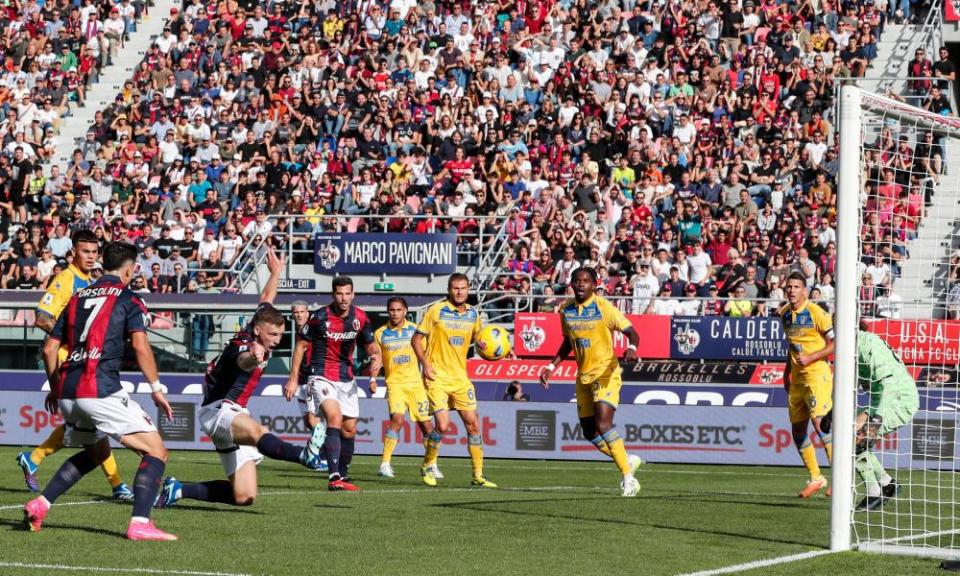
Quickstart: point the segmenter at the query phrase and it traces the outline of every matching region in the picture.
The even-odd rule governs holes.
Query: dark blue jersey
[[[60,398],[70,399],[83,398],[103,398],[122,390],[119,375],[124,359],[125,342],[132,333],[145,331],[147,323],[147,309],[138,295],[125,288],[117,276],[108,275],[102,277],[94,284],[75,293],[56,323],[50,337],[61,342],[67,353],[66,359],[60,364]]]
[[[245,407],[258,384],[263,371],[267,364],[270,356],[269,351],[265,356],[264,361],[248,372],[243,369],[237,364],[242,353],[249,352],[256,341],[253,328],[253,320],[241,329],[227,345],[221,354],[208,364],[205,377],[203,406],[224,399]],[[258,311],[266,305],[261,303]]]
[[[310,374],[334,382],[350,382],[353,378],[353,358],[358,339],[364,345],[374,342],[372,324],[363,310],[351,305],[346,316],[339,316],[330,306],[326,306],[312,313],[309,319],[297,337],[310,343]]]

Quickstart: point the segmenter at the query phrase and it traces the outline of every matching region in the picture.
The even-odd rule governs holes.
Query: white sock
[[[880,480],[880,484],[881,486],[885,486],[889,485],[892,481],[893,480],[891,476],[890,475],[885,473],[883,477]]]
[[[874,483],[867,486],[866,494],[870,497],[878,497],[882,496],[882,491],[879,483]]]
[[[150,519],[143,517],[135,516],[131,518],[131,522],[140,523],[148,523]]]
[[[52,504],[42,495],[38,497],[45,503],[45,504],[48,508],[52,506]]]

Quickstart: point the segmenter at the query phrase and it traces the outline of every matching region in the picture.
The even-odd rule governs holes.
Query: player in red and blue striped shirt
[[[372,325],[366,313],[352,304],[354,297],[353,282],[349,277],[339,276],[332,281],[333,303],[315,311],[300,333],[285,391],[286,400],[292,399],[297,390],[301,369],[300,364],[310,348],[310,372],[308,382],[308,393],[312,396],[317,410],[321,411],[326,423],[324,450],[329,466],[329,490],[336,490],[357,491],[357,487],[348,481],[348,468],[352,460],[359,409],[357,386],[353,371],[353,360],[358,340],[371,359],[371,374],[377,374],[382,365],[379,347],[374,339]]]
[[[126,535],[130,540],[176,540],[176,536],[158,530],[148,518],[159,490],[168,453],[151,419],[123,389],[118,375],[124,358],[125,341],[128,337],[144,375],[151,384],[153,400],[168,418],[173,418],[172,410],[163,393],[151,348],[145,332],[147,310],[140,298],[126,287],[133,278],[137,251],[133,245],[112,241],[104,250],[103,264],[106,274],[94,284],[75,293],[58,319],[43,348],[44,361],[51,389],[46,402],[49,411],[64,413],[66,445],[83,445],[85,450],[74,455],[63,464],[45,488],[41,496],[27,503],[24,510],[25,523],[31,531],[39,531],[53,502],[109,456],[109,436],[142,455],[134,485],[134,510]],[[66,357],[61,363],[59,353],[62,345],[66,351]]]
[[[252,418],[246,406],[271,356],[271,352],[279,343],[284,332],[285,316],[272,305],[285,261],[270,251],[267,256],[267,265],[271,275],[262,295],[260,304],[250,324],[236,334],[223,351],[208,367],[204,387],[204,397],[199,416],[201,428],[210,438],[219,454],[228,479],[194,483],[181,482],[172,476],[166,479],[156,507],[170,507],[182,498],[244,506],[253,505],[257,492],[256,466],[264,457],[298,463],[309,467],[308,450],[282,440]]]

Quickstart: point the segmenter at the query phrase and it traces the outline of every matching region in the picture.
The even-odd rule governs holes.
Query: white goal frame
[[[859,281],[857,268],[861,219],[862,157],[863,147],[863,112],[869,111],[919,127],[953,135],[960,136],[960,118],[940,116],[891,98],[871,93],[849,84],[841,88],[839,111],[839,130],[840,166],[838,178],[838,196],[837,253],[835,305],[835,338],[833,448],[832,477],[834,488],[831,504],[830,547],[834,552],[854,549],[853,533],[854,479],[854,414],[856,409],[858,300]],[[886,541],[861,542],[856,548],[863,551],[960,560],[960,549],[914,547],[902,544],[919,537],[907,537]]]

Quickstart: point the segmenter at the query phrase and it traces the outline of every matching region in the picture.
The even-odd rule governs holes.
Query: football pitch
[[[334,574],[339,576],[362,575],[666,575],[702,574],[891,576],[943,574],[937,561],[852,553],[828,554],[829,500],[822,497],[803,502],[794,495],[806,480],[802,468],[646,465],[637,474],[644,488],[636,499],[623,499],[617,493],[618,475],[611,464],[533,461],[487,461],[486,475],[502,487],[497,490],[471,489],[469,460],[441,456],[440,465],[446,477],[436,489],[419,484],[417,458],[395,458],[396,480],[377,479],[378,457],[356,457],[351,473],[362,493],[329,493],[323,476],[289,464],[266,461],[259,467],[260,493],[252,508],[234,508],[183,500],[171,509],[155,511],[156,525],[180,536],[177,543],[133,543],[122,538],[132,508],[106,499],[110,489],[97,469],[55,504],[39,534],[22,529],[22,505],[30,498],[15,462],[16,448],[0,447],[0,575],[54,574],[271,575]],[[223,471],[215,452],[172,452],[167,471],[185,481],[221,479]],[[129,451],[116,451],[125,482],[132,483],[137,460]],[[40,470],[40,482],[46,482],[72,450],[66,449],[48,459]],[[790,562],[742,569],[739,565],[810,553]]]

